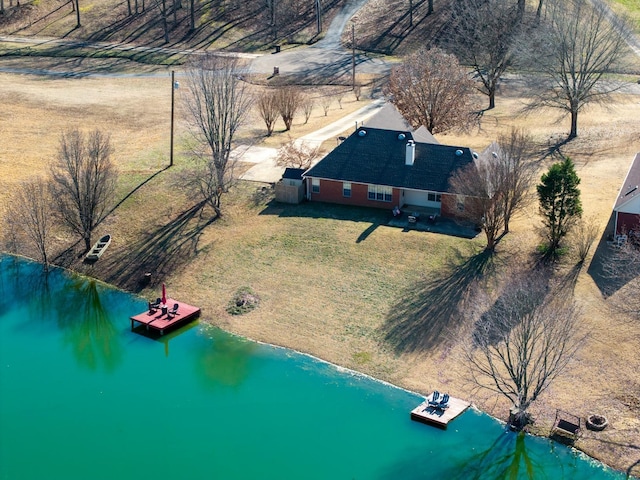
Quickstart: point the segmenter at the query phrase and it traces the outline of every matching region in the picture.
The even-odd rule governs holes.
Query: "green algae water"
[[[623,479],[623,475],[549,440],[506,432],[500,422],[470,409],[443,431],[411,421],[408,413],[423,399],[419,396],[290,351],[238,339],[214,328],[194,324],[155,340],[130,331],[129,316],[146,309],[146,301],[56,269],[45,277],[38,264],[0,255],[0,420],[0,479],[382,479],[528,479]]]

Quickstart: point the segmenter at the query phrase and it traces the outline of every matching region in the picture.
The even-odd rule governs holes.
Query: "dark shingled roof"
[[[282,178],[285,179],[302,180],[302,176],[305,171],[305,169],[297,168],[293,168],[287,167],[284,172]]]
[[[377,113],[365,122],[363,128],[372,128],[388,130],[409,132],[413,135],[415,142],[432,143],[439,143],[431,133],[424,126],[420,126],[418,129],[414,129],[392,103],[386,103]]]
[[[449,178],[453,172],[473,161],[472,151],[468,148],[416,142],[414,165],[405,165],[406,143],[414,138],[411,133],[371,128],[360,128],[314,166],[303,176],[358,183],[390,186],[394,187],[442,192],[447,191]],[[397,138],[401,133],[405,135],[404,139]],[[366,131],[365,135],[361,136],[360,131]]]

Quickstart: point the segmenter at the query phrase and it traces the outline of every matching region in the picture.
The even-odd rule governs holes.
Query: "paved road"
[[[273,148],[250,146],[239,146],[232,153],[232,157],[239,161],[255,164],[240,177],[244,180],[248,180],[269,183],[275,183],[281,178],[285,168],[276,165],[277,149]],[[319,146],[322,142],[334,138],[355,127],[356,122],[360,123],[365,121],[379,111],[384,105],[384,99],[378,99],[358,110],[316,131],[297,139],[296,142],[303,143],[312,146]]]
[[[284,50],[279,53],[267,54],[253,60],[251,64],[251,71],[258,73],[273,73],[274,67],[278,67],[281,74],[288,73],[302,73],[308,75],[328,78],[352,73],[352,52],[344,49],[341,43],[342,34],[352,17],[366,4],[368,0],[351,0],[339,14],[334,18],[322,40],[309,47],[298,47],[289,51]],[[364,54],[356,54],[356,71],[362,73],[381,73],[389,70],[391,65],[383,59],[370,57]]]
[[[338,13],[328,28],[324,38],[312,46],[286,49],[278,54],[262,54],[219,52],[219,54],[249,59],[251,64],[248,70],[255,73],[273,73],[274,67],[279,67],[281,73],[303,73],[307,75],[328,78],[350,73],[352,68],[352,53],[343,49],[340,40],[343,32],[351,18],[368,0],[351,0],[340,13]],[[0,42],[13,43],[28,46],[65,46],[71,48],[93,48],[97,50],[111,50],[123,52],[137,52],[194,55],[202,54],[201,50],[160,47],[147,47],[124,43],[91,42],[82,40],[62,39],[51,37],[0,35]],[[76,72],[64,72],[41,69],[24,69],[12,67],[0,67],[0,71],[11,73],[20,73],[62,76],[107,76],[115,74],[88,71]],[[357,73],[375,73],[387,71],[390,65],[382,59],[370,57],[364,54],[356,54]],[[125,76],[135,76],[135,74],[121,74]],[[156,76],[148,73],[142,76]]]

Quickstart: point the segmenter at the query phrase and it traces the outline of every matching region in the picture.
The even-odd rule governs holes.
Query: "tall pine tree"
[[[581,217],[582,209],[580,198],[580,191],[578,187],[580,180],[575,170],[574,165],[569,157],[565,157],[563,161],[552,165],[547,173],[542,175],[541,182],[537,187],[541,213],[548,243],[546,251],[549,256],[553,257],[557,255],[561,240],[565,237],[577,219]]]

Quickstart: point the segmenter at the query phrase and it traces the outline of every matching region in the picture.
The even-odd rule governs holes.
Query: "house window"
[[[390,202],[393,200],[393,187],[374,185],[368,185],[368,199],[371,200]]]
[[[441,202],[441,195],[440,193],[430,192],[428,194],[428,201],[433,202]]]
[[[319,193],[320,191],[320,179],[316,178],[312,178],[312,192],[315,193]]]
[[[346,197],[351,197],[351,183],[349,182],[343,182],[343,196]]]

